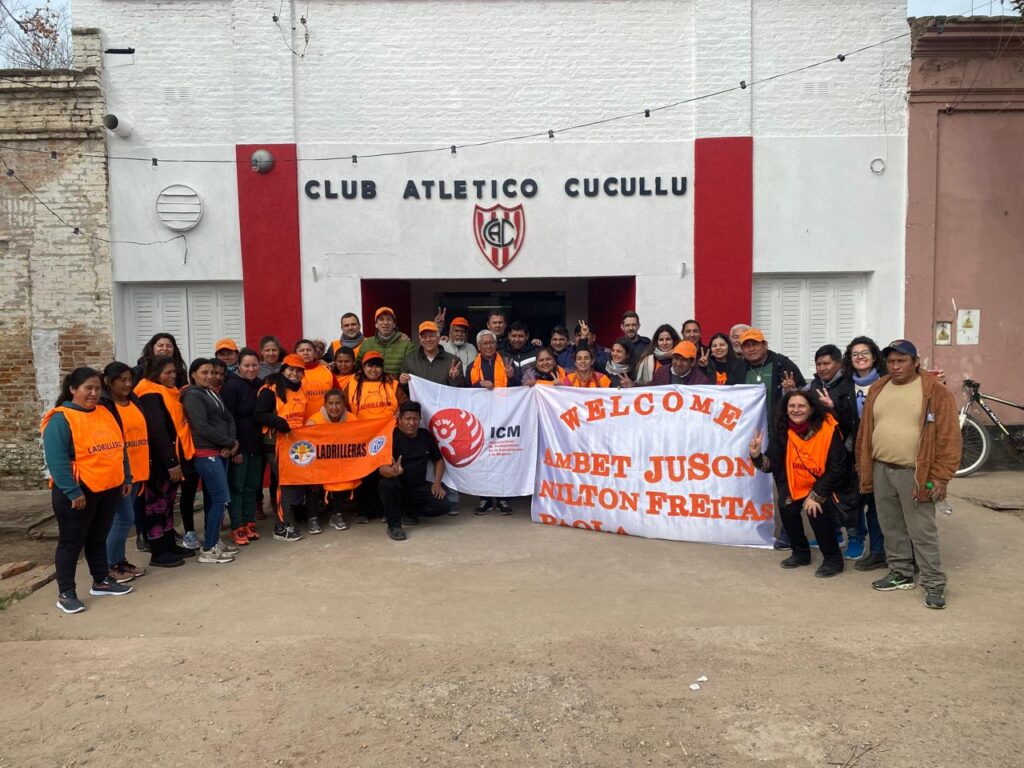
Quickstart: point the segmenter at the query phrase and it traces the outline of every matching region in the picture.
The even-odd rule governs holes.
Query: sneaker
[[[880,591],[907,590],[915,588],[915,583],[912,577],[905,576],[899,573],[894,570],[890,570],[889,574],[883,578],[872,582],[873,588]]]
[[[345,521],[342,513],[333,513],[330,518],[330,525],[335,529],[341,531],[347,530],[349,527]]]
[[[149,552],[150,550],[149,543],[144,534],[142,533],[137,533],[135,547],[137,552]]]
[[[200,543],[196,535],[195,531],[187,531],[182,538],[182,542],[181,546],[190,550],[197,550],[201,548]]]
[[[213,549],[228,555],[233,556],[240,552],[239,548],[230,543],[223,541],[225,540],[218,539],[217,543],[214,545]]]
[[[363,513],[357,515],[355,522],[358,524],[367,524],[370,520],[369,516]]]
[[[317,516],[309,516],[307,523],[307,533],[310,535],[322,534],[322,529],[319,520]]]
[[[845,553],[845,558],[851,560],[858,560],[864,555],[864,541],[861,539],[851,539],[848,539],[848,541]]]
[[[944,609],[946,605],[946,601],[944,595],[944,586],[926,587],[925,605],[929,608],[934,609]]]
[[[459,510],[457,504],[452,504],[447,513],[450,516],[455,516],[459,515]]]
[[[90,587],[89,594],[95,596],[102,596],[109,595],[118,596],[128,594],[134,589],[130,586],[119,584],[108,577],[99,583],[95,583]]]
[[[247,546],[249,543],[248,533],[246,528],[244,525],[232,530],[230,540],[233,545],[240,546]]]
[[[109,578],[119,584],[124,584],[131,581],[136,577],[133,573],[123,570],[119,565],[115,565],[109,569]]]
[[[419,517],[412,515],[403,515],[402,521],[404,525],[414,526],[419,524]]]
[[[491,500],[484,498],[486,499],[481,499],[476,508],[474,514],[477,515],[482,515],[487,514],[490,510],[494,508],[493,504]]]
[[[820,578],[827,578],[835,576],[843,572],[844,565],[842,560],[831,561],[826,559],[816,570],[814,576]]]
[[[776,550],[791,550],[791,543],[789,537],[784,530],[774,542],[772,547]]]
[[[292,542],[300,540],[303,538],[302,534],[294,528],[290,526],[275,526],[273,536],[274,539],[283,541]]]
[[[860,571],[869,571],[887,567],[887,559],[884,553],[879,554],[870,553],[857,560],[853,567]]]
[[[75,590],[73,589],[60,593],[56,605],[61,611],[69,614],[73,614],[85,611],[86,607],[79,599]]]
[[[255,522],[250,522],[245,525],[246,535],[249,541],[255,541],[260,539],[260,535],[257,530]]]
[[[387,530],[388,537],[395,541],[404,541],[408,539],[406,533],[402,527],[389,527]]]
[[[234,557],[222,550],[218,550],[216,546],[208,550],[200,548],[197,562],[201,563],[228,563],[233,562]]]
[[[512,509],[510,503],[506,500],[502,499],[497,502],[497,509],[501,515],[512,515]]]
[[[146,575],[146,569],[135,565],[125,560],[118,564],[117,565],[124,571],[132,574],[136,578]]]
[[[792,555],[780,562],[780,568],[789,569],[810,565],[810,558],[801,558],[796,555]]]

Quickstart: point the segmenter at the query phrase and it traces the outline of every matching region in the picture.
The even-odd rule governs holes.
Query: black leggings
[[[816,538],[818,546],[824,559],[841,562],[843,558],[835,532],[835,527],[838,517],[831,498],[822,505],[822,512],[813,517],[808,515],[808,520]],[[799,559],[809,560],[811,556],[809,543],[804,530],[802,508],[804,498],[783,505],[780,510],[783,527],[790,538],[793,555]]]
[[[57,488],[53,488],[51,494],[52,507],[58,523],[58,539],[55,554],[55,569],[58,588],[61,593],[75,589],[75,574],[79,555],[84,550],[89,569],[95,583],[99,583],[109,577],[109,570],[106,553],[106,539],[121,496],[121,487],[96,493],[82,485],[86,502],[84,509],[75,510],[66,495]]]
[[[200,481],[200,477],[195,469],[194,463],[192,459],[184,461],[181,465],[184,478],[180,488],[180,514],[184,532],[195,531],[194,512],[195,501]]]

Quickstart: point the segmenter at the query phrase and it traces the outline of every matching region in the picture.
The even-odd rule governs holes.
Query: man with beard
[[[476,347],[468,340],[470,324],[464,317],[456,317],[450,324],[448,338],[441,343],[441,347],[447,352],[459,359],[462,364],[464,372],[473,363],[478,353]]]
[[[342,347],[352,349],[355,356],[359,356],[360,346],[364,339],[359,318],[355,313],[347,312],[340,318],[341,335],[339,339],[333,341],[322,358],[328,363],[333,362],[338,349]]]
[[[623,337],[627,339],[632,345],[635,351],[635,358],[639,358],[640,354],[650,345],[651,341],[649,338],[639,335],[640,323],[639,316],[635,310],[628,310],[622,316],[620,327],[623,333]]]

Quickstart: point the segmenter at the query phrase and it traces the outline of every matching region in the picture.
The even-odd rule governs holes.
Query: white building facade
[[[130,136],[108,136],[117,353],[131,360],[153,332],[174,331],[188,355],[210,354],[214,339],[230,336],[253,343],[263,334],[336,338],[340,313],[354,311],[367,321],[378,304],[393,305],[406,332],[442,305],[480,325],[488,307],[506,306],[545,339],[551,324],[588,317],[608,344],[624,309],[638,309],[645,332],[697,316],[707,337],[733,323],[753,321],[765,329],[770,345],[807,365],[815,347],[865,333],[886,341],[903,328],[907,36],[854,54],[855,49],[906,33],[905,3],[888,0],[841,4],[790,0],[477,1],[462,2],[387,0],[284,2],[280,0],[75,0],[75,25],[100,27],[106,48],[136,50],[105,57],[107,110],[133,127]],[[264,149],[274,164],[265,174],[249,168],[253,152]],[[830,63],[766,82],[756,81],[828,59]],[[634,116],[574,130],[563,128],[628,113]],[[663,110],[657,108],[731,89]]]

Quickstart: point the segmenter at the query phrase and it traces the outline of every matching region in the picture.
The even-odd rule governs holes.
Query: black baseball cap
[[[907,339],[899,339],[891,342],[881,352],[883,358],[887,357],[890,352],[896,352],[900,354],[910,355],[915,358],[919,356],[915,345]]]

